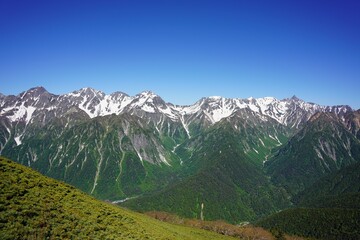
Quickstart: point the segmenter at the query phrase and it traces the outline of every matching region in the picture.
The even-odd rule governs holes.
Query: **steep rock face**
[[[322,176],[338,170],[353,163],[360,161],[360,142],[349,130],[339,116],[334,113],[318,113],[313,115],[304,128],[293,137],[290,140],[286,145],[282,147],[266,166],[274,182],[283,186],[291,193],[295,194],[309,186]]]
[[[342,116],[343,122],[344,120],[345,125],[356,137],[356,138],[360,140],[360,110],[356,110],[358,111],[352,111],[347,113],[346,115]]]

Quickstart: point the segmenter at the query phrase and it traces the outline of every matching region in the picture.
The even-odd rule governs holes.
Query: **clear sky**
[[[296,95],[304,100],[325,105],[347,104],[356,109],[360,108],[360,0],[282,0],[234,0],[203,1],[191,0],[128,0],[108,1],[48,0],[44,1],[30,0],[0,0],[0,92],[7,95],[16,94],[35,86],[43,86],[50,92],[57,94],[67,93],[85,87],[92,87],[107,93],[121,91],[134,95],[144,90],[150,90],[158,94],[166,101],[176,104],[191,104],[202,97],[216,95],[241,98],[273,96],[280,99]]]

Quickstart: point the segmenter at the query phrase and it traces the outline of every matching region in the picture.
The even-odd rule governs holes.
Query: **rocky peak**
[[[41,87],[35,87],[30,89],[26,91],[21,93],[19,96],[23,99],[31,98],[35,98],[45,94],[48,95],[49,95],[49,93],[45,88],[40,86]]]
[[[93,97],[97,96],[95,97],[101,98],[105,96],[105,95],[106,94],[101,91],[99,91],[89,87],[85,87],[87,88],[83,88],[78,91],[78,93],[82,96]]]
[[[124,97],[129,97],[129,95],[120,91],[117,91],[111,94],[110,95],[112,99],[120,99]]]
[[[299,98],[295,95],[293,95],[290,99],[290,100],[295,101],[303,101],[303,100]]]
[[[135,96],[136,98],[149,99],[153,99],[159,97],[159,96],[151,91],[144,91],[140,93]]]

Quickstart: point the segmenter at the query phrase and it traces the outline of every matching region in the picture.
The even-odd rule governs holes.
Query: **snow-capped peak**
[[[215,100],[219,100],[223,98],[224,97],[218,96],[210,96],[209,99]]]
[[[142,91],[141,93],[137,94],[137,95],[145,97],[155,97],[159,96],[157,95],[151,91],[147,90],[148,91]]]
[[[97,90],[94,89],[90,87],[85,87],[87,88],[81,88],[81,89],[77,91],[80,95],[85,96],[91,96],[104,97],[105,95],[105,93],[101,91]]]

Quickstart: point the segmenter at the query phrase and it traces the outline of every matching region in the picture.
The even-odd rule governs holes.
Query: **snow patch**
[[[150,106],[146,104],[144,104],[141,108],[143,111],[151,113],[155,113],[155,111],[154,107]]]
[[[160,160],[166,164],[166,165],[171,166],[171,165],[161,153],[159,153],[159,158],[162,159]]]
[[[125,202],[131,199],[137,198],[139,196],[135,196],[133,197],[127,197],[127,198],[114,201],[113,201],[110,203],[116,204]]]
[[[261,138],[259,138],[259,140],[264,147],[265,147],[265,145]]]
[[[17,145],[18,146],[22,144],[21,139],[20,140],[21,136],[17,136],[19,137],[15,137],[14,139]]]
[[[191,138],[191,136],[189,132],[188,125],[185,123],[183,115],[182,117],[181,115],[180,120],[189,138]]]
[[[174,120],[178,120],[180,118],[172,111],[174,110],[169,107],[167,105],[165,109],[161,108],[159,108],[160,112],[161,112],[170,118]]]
[[[29,106],[26,111],[26,123],[27,125],[30,121],[34,112],[36,109],[35,107]]]
[[[222,119],[230,116],[233,112],[233,110],[226,108],[219,108],[221,109],[217,109],[211,112],[214,114],[212,114],[212,118],[214,122],[218,122]]]

